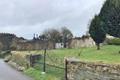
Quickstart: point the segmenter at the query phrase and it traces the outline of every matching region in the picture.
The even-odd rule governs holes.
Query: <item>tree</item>
[[[2,50],[10,50],[10,47],[12,43],[12,41],[16,36],[17,35],[6,33],[0,33],[0,42],[1,42],[3,46],[2,45]]]
[[[73,37],[73,35],[71,31],[67,28],[66,27],[62,27],[61,30],[62,40],[64,44],[64,48],[66,48],[66,45],[68,44],[66,44],[68,41],[69,40]]]
[[[105,40],[106,36],[106,34],[103,28],[103,26],[101,21],[99,17],[100,16],[95,16],[95,17],[92,21],[90,25],[89,31],[90,35],[95,42],[97,47],[97,50],[100,50],[100,43],[101,43]]]
[[[39,39],[44,41],[47,40],[46,36],[43,34],[39,36]]]
[[[99,15],[101,19],[102,20],[104,25],[104,29],[106,32],[106,33],[111,35],[112,36],[120,38],[120,0],[106,0],[105,4],[103,6]]]
[[[45,30],[42,35],[44,35],[44,39],[45,38],[48,40],[53,42],[54,44],[54,49],[55,47],[55,43],[59,41],[60,33],[58,30],[54,29],[48,29],[50,30]]]
[[[0,50],[2,50],[3,46],[2,42],[0,42]]]
[[[106,32],[107,33],[111,35],[111,36],[118,37],[120,38],[120,0],[106,0],[105,4],[103,6],[99,15],[100,19],[101,17],[102,22],[104,25],[104,27],[103,27]]]

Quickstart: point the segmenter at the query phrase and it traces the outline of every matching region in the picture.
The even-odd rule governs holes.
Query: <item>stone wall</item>
[[[105,64],[98,62],[99,63],[95,62],[90,62],[78,61],[72,60],[70,61],[69,59],[68,64],[68,73],[67,77],[68,75],[68,80],[120,80],[120,64]]]
[[[95,46],[95,43],[91,37],[86,37],[88,38],[74,38],[70,40],[68,44],[68,48],[76,48],[87,47],[91,47]]]
[[[53,43],[49,41],[47,41],[35,40],[31,41],[33,40],[30,41],[22,42],[17,43],[17,50],[39,50],[47,48],[48,49],[53,49],[54,47],[54,43]]]

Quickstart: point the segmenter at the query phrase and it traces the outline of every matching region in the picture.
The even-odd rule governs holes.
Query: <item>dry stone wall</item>
[[[120,65],[118,64],[105,64],[101,63],[97,62],[99,63],[95,62],[91,62],[77,61],[68,61],[68,73],[67,77],[68,75],[68,80],[120,80]]]

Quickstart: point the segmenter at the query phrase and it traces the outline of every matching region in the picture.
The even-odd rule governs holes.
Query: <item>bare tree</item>
[[[62,27],[61,29],[62,39],[64,44],[64,48],[66,48],[67,44],[67,43],[71,38],[72,40],[73,35],[71,31],[66,27]]]
[[[52,41],[54,44],[54,49],[55,47],[55,43],[59,41],[60,36],[60,32],[56,29],[50,28],[52,29],[45,30],[42,35],[43,35],[43,37],[50,41]]]

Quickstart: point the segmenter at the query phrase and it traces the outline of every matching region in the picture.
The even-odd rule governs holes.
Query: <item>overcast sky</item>
[[[66,26],[73,32],[74,36],[80,36],[84,34],[85,34],[88,29],[88,25],[95,14],[98,14],[104,2],[104,0],[0,0],[0,32],[14,33],[15,34],[18,36],[21,36],[29,39],[32,38],[34,33],[40,34],[44,30],[48,28],[52,28],[52,27],[56,28],[60,28],[61,27]]]

